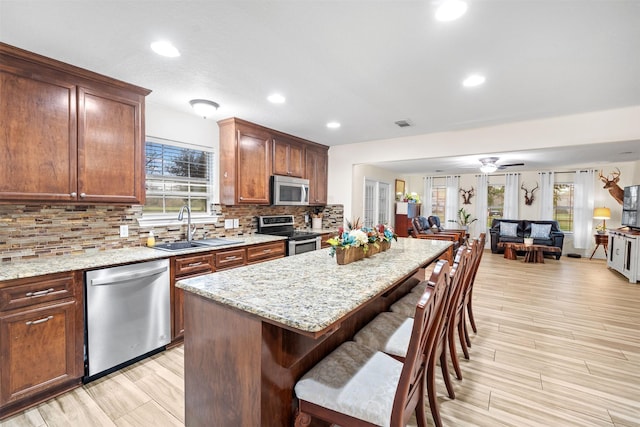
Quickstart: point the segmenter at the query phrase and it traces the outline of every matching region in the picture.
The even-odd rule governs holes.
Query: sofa
[[[503,253],[505,249],[497,247],[499,242],[511,242],[524,243],[524,237],[532,237],[534,244],[539,245],[554,246],[560,248],[560,253],[545,252],[545,256],[546,254],[554,255],[558,260],[561,256],[564,239],[564,233],[559,228],[558,222],[554,220],[523,220],[493,219],[490,230],[491,242],[491,249],[492,253]]]

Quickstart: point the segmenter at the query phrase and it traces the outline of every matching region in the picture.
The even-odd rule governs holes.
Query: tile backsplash
[[[138,219],[142,217],[142,206],[96,205],[85,206],[65,205],[30,205],[0,205],[0,262],[6,262],[129,247],[144,246],[151,227],[139,227]],[[201,238],[206,231],[208,237],[243,235],[257,233],[257,216],[262,215],[292,214],[297,228],[311,227],[311,221],[305,225],[305,214],[321,213],[323,218],[323,229],[335,229],[343,224],[343,205],[328,205],[324,207],[251,206],[234,206],[216,205],[215,210],[219,217],[215,224],[198,224],[195,239]],[[186,225],[153,226],[156,242],[170,242],[185,239]],[[224,230],[224,219],[239,219],[239,228]],[[128,225],[128,237],[120,237],[120,225]]]

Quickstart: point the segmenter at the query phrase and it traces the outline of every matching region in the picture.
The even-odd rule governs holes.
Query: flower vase
[[[339,265],[345,265],[364,258],[364,252],[362,247],[349,247],[345,248],[336,248],[336,260]]]
[[[379,243],[377,247],[375,244],[371,243],[368,245],[368,249],[365,255],[365,257],[370,257],[380,252]]]
[[[390,241],[386,241],[386,240],[379,243],[380,247],[380,251],[385,251],[389,249],[390,249],[391,243]]]

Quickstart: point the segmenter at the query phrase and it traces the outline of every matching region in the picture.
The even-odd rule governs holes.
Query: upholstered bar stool
[[[449,268],[447,262],[431,275],[432,286],[425,292],[416,307],[406,358],[401,362],[386,354],[351,341],[344,343],[318,363],[295,384],[295,392],[298,399],[299,410],[295,423],[295,427],[308,426],[316,418],[344,426],[405,426],[413,412],[420,427],[427,425],[424,409],[425,403],[425,374],[427,370],[428,357],[435,342],[441,317],[447,301]]]

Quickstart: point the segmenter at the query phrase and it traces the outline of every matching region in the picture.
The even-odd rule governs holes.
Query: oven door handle
[[[317,242],[316,241],[318,237],[317,236],[315,237],[303,240],[297,239],[299,240],[290,240],[295,244],[304,244],[313,242]]]

